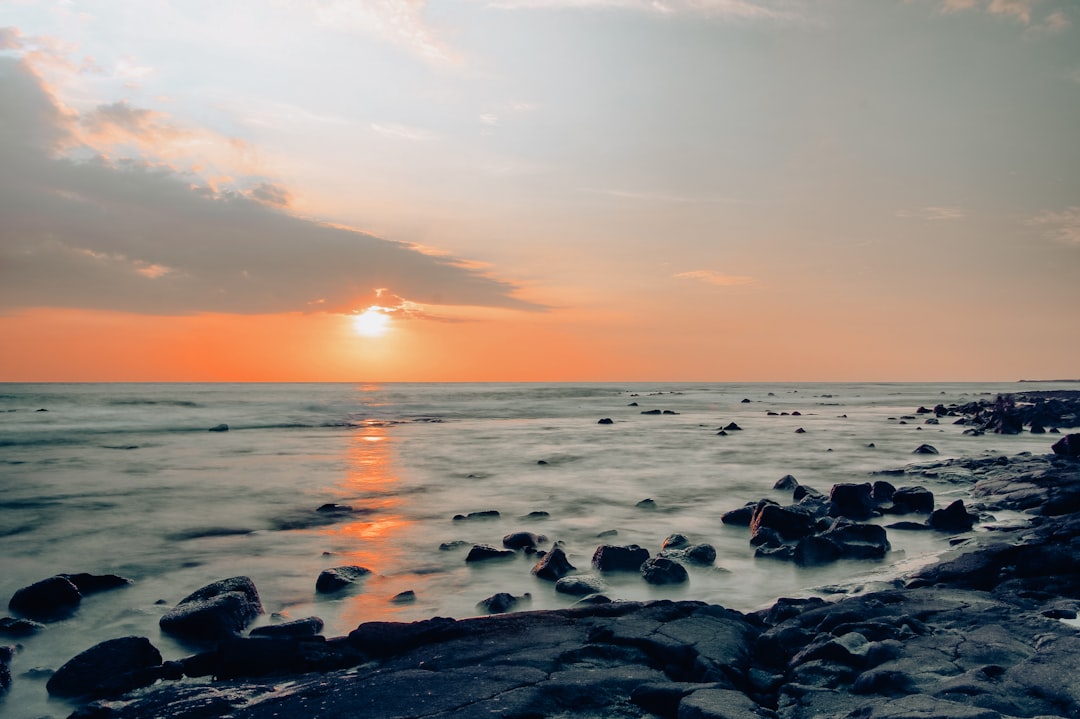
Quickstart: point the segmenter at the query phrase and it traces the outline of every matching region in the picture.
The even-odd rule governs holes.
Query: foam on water
[[[243,574],[255,580],[267,611],[296,619],[313,613],[325,619],[327,635],[343,635],[362,621],[474,615],[478,601],[496,592],[531,593],[531,609],[563,607],[574,601],[530,574],[531,557],[466,565],[464,557],[472,543],[499,545],[504,534],[526,529],[563,542],[573,564],[587,572],[592,553],[600,543],[639,544],[655,553],[666,535],[676,532],[717,547],[715,567],[689,567],[691,581],[678,588],[652,588],[635,575],[607,577],[611,596],[623,599],[693,598],[751,611],[780,596],[805,595],[835,584],[884,582],[946,549],[942,536],[890,531],[893,551],[884,562],[843,562],[812,570],[777,561],[754,561],[745,528],[723,526],[720,514],[763,497],[790,500],[770,487],[785,473],[824,492],[835,482],[868,480],[868,472],[902,467],[920,460],[910,452],[925,441],[946,457],[1049,451],[1046,436],[970,437],[960,427],[899,420],[920,405],[968,401],[989,393],[1023,391],[1031,386],[947,384],[771,385],[488,385],[0,385],[0,537],[4,541],[0,596],[59,572],[117,573],[136,581],[131,587],[88,597],[74,616],[26,639],[13,664],[14,685],[0,704],[0,716],[18,718],[68,714],[68,705],[47,699],[40,668],[52,669],[98,641],[128,634],[146,635],[170,659],[193,653],[159,631],[156,620],[183,596],[213,580]],[[320,570],[343,564],[362,564],[375,572],[354,592],[321,599],[313,590]],[[964,483],[941,477],[927,484],[942,505],[967,491]],[[328,502],[351,505],[357,511],[332,523],[314,509]],[[454,514],[498,509],[498,519],[453,521]],[[406,589],[417,593],[412,604],[390,601]],[[719,436],[716,430],[732,421],[744,429]],[[656,502],[653,511],[636,506],[646,497]],[[549,513],[546,519],[523,519],[537,510]],[[653,408],[678,414],[642,415]],[[224,422],[230,432],[206,432]]]

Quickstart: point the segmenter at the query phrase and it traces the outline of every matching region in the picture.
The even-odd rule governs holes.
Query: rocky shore
[[[762,560],[825,561],[884,550],[876,534],[868,540],[859,519],[875,514],[923,513],[919,492],[897,493],[927,477],[964,486],[969,491],[961,527],[935,526],[931,515],[900,529],[942,531],[954,545],[941,561],[887,586],[838,588],[833,598],[783,598],[767,609],[746,614],[696,601],[618,602],[593,594],[571,609],[497,614],[461,620],[434,618],[414,623],[368,622],[343,637],[324,637],[317,617],[245,631],[262,609],[256,587],[244,576],[226,579],[195,591],[162,616],[161,630],[190,641],[194,653],[180,661],[165,661],[147,637],[118,637],[74,657],[49,678],[49,693],[81,702],[72,719],[246,717],[594,717],[932,719],[1080,718],[1080,435],[1060,436],[1051,454],[920,463],[825,495],[792,484],[793,505],[764,502],[742,509]],[[5,618],[4,635],[31,634],[43,623],[73,611],[82,594],[123,587],[122,578],[63,574],[19,591],[8,607],[19,617]],[[1016,408],[1002,404],[979,408],[981,427],[991,428]],[[339,567],[327,581],[351,581],[364,574],[360,567]],[[0,690],[12,680],[5,667],[15,650],[0,651]],[[1018,512],[1024,520],[997,524],[993,514]]]

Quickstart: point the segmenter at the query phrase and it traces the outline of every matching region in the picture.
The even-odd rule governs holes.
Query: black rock
[[[63,574],[59,575],[71,581],[78,589],[83,596],[99,592],[128,586],[134,584],[132,580],[112,574],[104,575],[95,575],[87,573],[80,573],[76,574]]]
[[[17,590],[7,605],[12,612],[33,620],[46,622],[66,618],[73,613],[81,601],[82,595],[76,585],[64,576],[54,576]]]
[[[226,423],[222,423],[209,428],[209,432],[225,432],[229,431],[229,427]]]
[[[652,498],[647,498],[636,503],[636,507],[640,509],[653,510],[657,510],[657,503]]]
[[[212,583],[187,596],[159,620],[160,628],[167,633],[185,638],[207,640],[221,639],[236,636],[256,617],[264,612],[255,586],[248,577],[240,576]]]
[[[833,486],[830,492],[828,515],[834,517],[844,517],[860,520],[868,519],[873,514],[875,503],[872,497],[872,486],[868,483],[841,483]]]
[[[527,593],[520,597],[515,596],[509,593],[501,592],[486,598],[478,603],[477,607],[484,610],[487,614],[496,614],[508,612],[521,602],[531,599],[531,595]]]
[[[371,574],[370,570],[364,567],[353,565],[348,565],[323,570],[318,577],[316,583],[316,591],[320,593],[332,593],[340,590],[354,583],[359,579]]]
[[[802,433],[806,433],[806,430],[804,428],[800,427],[795,430],[795,433],[802,434]]]
[[[16,638],[28,636],[45,627],[44,625],[32,620],[19,618],[4,617],[0,617],[0,635]]]
[[[1052,445],[1051,449],[1055,454],[1070,457],[1080,457],[1080,434],[1068,434],[1060,439]]]
[[[59,668],[47,682],[46,687],[50,695],[67,698],[105,698],[119,695],[151,684],[159,678],[162,659],[160,652],[145,637],[129,636],[99,643],[74,657]]]
[[[894,514],[919,513],[931,513],[934,508],[934,497],[932,492],[920,486],[902,487],[894,492],[892,499],[892,507],[889,511]]]
[[[532,568],[532,573],[539,578],[555,581],[565,576],[576,569],[569,561],[564,551],[561,547],[556,546],[542,557]]]
[[[891,483],[881,480],[873,482],[871,493],[871,499],[876,503],[892,502],[896,489]]]
[[[787,474],[776,481],[772,487],[774,490],[793,491],[799,484],[796,478],[792,474]]]
[[[815,518],[806,510],[798,506],[784,507],[766,500],[758,503],[750,523],[751,536],[763,529],[772,529],[779,533],[784,540],[796,540],[813,533],[815,528]]]
[[[601,545],[596,549],[592,558],[592,566],[601,571],[639,571],[641,566],[650,556],[648,550],[637,545],[618,546],[614,545]]]
[[[939,531],[956,532],[964,532],[972,529],[976,516],[968,513],[962,500],[958,499],[943,509],[937,509],[932,512],[928,521],[929,526]]]
[[[722,523],[726,525],[741,526],[749,526],[757,503],[749,503],[744,507],[726,512],[721,517]]]
[[[514,550],[500,549],[489,545],[479,544],[475,544],[470,550],[466,558],[465,562],[472,562],[483,561],[493,559],[500,559],[509,558],[515,556]]]
[[[599,424],[606,425],[610,425],[614,423],[614,421],[610,418],[602,418],[596,423]]]
[[[703,543],[697,544],[682,550],[682,555],[689,561],[696,564],[707,565],[713,564],[717,555],[716,550],[712,545]]]
[[[252,629],[249,635],[253,637],[292,638],[309,637],[319,635],[323,631],[324,623],[321,618],[314,616],[278,624],[261,626]]]
[[[688,574],[685,568],[677,562],[666,557],[652,557],[645,560],[640,566],[640,572],[645,581],[651,584],[661,585],[685,583],[688,579]]]
[[[913,452],[915,454],[938,454],[938,450],[931,445],[927,444],[922,444],[916,448]]]
[[[395,604],[407,604],[415,602],[417,598],[417,596],[414,590],[406,590],[395,595],[390,601]]]
[[[738,431],[743,429],[733,421],[724,427],[723,429],[727,431]]]
[[[483,511],[471,512],[466,515],[458,514],[453,517],[453,521],[480,520],[496,519],[500,517],[500,513],[496,510],[485,510]],[[542,464],[548,464],[542,460],[541,460]]]

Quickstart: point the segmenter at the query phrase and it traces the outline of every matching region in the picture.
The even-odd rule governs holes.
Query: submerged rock
[[[258,637],[274,637],[279,638],[286,637],[295,638],[316,636],[322,633],[324,626],[324,622],[321,618],[314,616],[287,622],[256,627],[250,631],[249,636]]]
[[[668,557],[659,556],[646,559],[640,566],[640,572],[645,581],[651,584],[661,585],[672,584],[679,584],[687,582],[689,577],[685,567]]]
[[[502,559],[514,557],[516,553],[512,550],[506,549],[501,549],[485,544],[477,544],[472,546],[465,560],[467,562],[475,562],[496,559]]]
[[[939,531],[956,532],[963,532],[971,530],[977,517],[968,513],[962,500],[958,499],[943,509],[937,509],[932,512],[928,521],[929,526]]]
[[[1070,434],[1063,437],[1052,445],[1052,451],[1056,454],[1071,457],[1076,457],[1080,456],[1080,433],[1076,434]]]
[[[519,597],[505,592],[501,592],[480,601],[476,606],[489,614],[496,614],[509,612],[519,604],[531,599],[531,595],[527,593]]]

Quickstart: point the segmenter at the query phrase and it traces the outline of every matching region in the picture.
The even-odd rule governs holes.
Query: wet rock
[[[316,508],[315,512],[326,514],[351,514],[355,509],[350,505],[344,505],[333,503],[326,503]]]
[[[868,483],[841,483],[833,486],[830,492],[829,499],[828,515],[832,517],[844,517],[859,520],[869,519],[874,513],[875,503],[872,497],[872,486]]]
[[[661,415],[662,411],[658,409],[651,410],[646,410],[641,412],[640,414],[645,415]]]
[[[813,533],[815,528],[815,519],[806,509],[796,506],[784,507],[764,499],[755,508],[750,524],[750,528],[752,537],[764,529],[771,529],[775,531],[785,540],[796,540]]]
[[[727,425],[723,427],[724,430],[729,432],[732,431],[739,431],[743,429],[733,421]]]
[[[257,627],[250,631],[249,636],[256,637],[287,638],[295,638],[316,636],[321,634],[325,625],[321,618],[313,616],[305,618],[282,623]]]
[[[790,474],[786,474],[775,482],[772,487],[774,490],[793,491],[799,484],[796,478]]]
[[[561,547],[555,546],[540,559],[533,567],[531,571],[537,577],[551,581],[556,581],[565,576],[576,569],[569,561],[565,552]]]
[[[912,452],[915,454],[938,454],[938,450],[931,445],[927,444],[921,444]]]
[[[657,509],[658,507],[657,503],[651,498],[647,498],[640,501],[636,503],[635,507],[641,509],[652,511]]]
[[[971,530],[977,516],[968,513],[962,500],[958,499],[943,509],[937,509],[932,512],[928,521],[929,526],[936,530],[950,532],[963,532]]]
[[[65,698],[103,698],[117,696],[132,690],[150,685],[161,676],[160,669],[163,660],[160,653],[146,637],[129,636],[110,640],[98,644],[72,658],[58,669],[47,682],[46,689],[50,695]]]
[[[920,486],[902,487],[894,492],[892,499],[892,506],[888,511],[893,514],[923,513],[930,514],[934,508],[934,497],[932,492]]]
[[[707,566],[713,564],[716,558],[716,549],[712,545],[704,543],[684,546],[678,549],[662,549],[659,555],[670,559],[681,560],[695,564]]]
[[[217,425],[210,427],[208,431],[213,432],[228,432],[229,428],[228,424],[222,423]]]
[[[614,424],[614,421],[610,418],[602,418],[596,423],[603,425],[609,425]]]
[[[689,578],[685,567],[670,558],[660,556],[646,559],[640,566],[640,573],[647,583],[658,585],[677,584],[685,583]]]
[[[547,541],[545,536],[536,534],[531,532],[516,532],[503,536],[502,543],[505,548],[512,549],[535,550],[537,546]]]
[[[751,502],[741,508],[725,512],[721,517],[722,523],[726,525],[739,526],[749,526],[755,510],[756,503]]]
[[[681,534],[672,534],[665,538],[661,546],[661,550],[669,550],[682,549],[690,546],[690,542],[686,536]]]
[[[417,598],[417,596],[414,590],[406,590],[395,595],[390,601],[395,604],[409,604],[415,602]]]
[[[371,574],[371,570],[361,566],[349,565],[323,570],[318,577],[316,583],[316,591],[320,593],[331,593],[339,591],[354,583],[358,580]]]
[[[15,648],[7,646],[0,646],[0,698],[10,687],[12,678],[10,671],[10,663],[13,658]]]
[[[555,585],[555,589],[557,592],[574,596],[586,596],[596,594],[600,594],[607,590],[607,586],[601,578],[590,575],[573,575],[560,578]]]
[[[496,614],[508,612],[512,610],[519,604],[531,599],[531,595],[527,593],[519,597],[508,593],[502,592],[486,598],[478,603],[477,607],[489,614]]]
[[[44,625],[32,620],[20,618],[0,617],[0,635],[15,638],[19,638],[28,636],[44,628]]]
[[[892,502],[896,489],[891,483],[883,480],[879,480],[872,483],[871,496],[872,501],[879,505],[883,503]]]
[[[501,549],[485,544],[474,544],[465,559],[466,562],[476,562],[497,559],[505,559],[514,557],[515,553],[513,550]]]
[[[86,573],[64,574],[57,575],[67,579],[75,585],[83,596],[103,591],[126,587],[133,584],[132,580],[116,575],[109,574],[105,575],[97,575]]]
[[[1070,434],[1063,437],[1053,444],[1051,448],[1055,454],[1070,457],[1076,457],[1080,456],[1080,433],[1076,434]]]
[[[81,602],[82,596],[76,585],[64,576],[53,576],[17,590],[9,601],[8,609],[19,615],[36,621],[47,622],[54,621],[68,617],[75,611]]]
[[[806,429],[802,427],[798,427],[794,432],[794,433],[801,434],[806,433]]]
[[[611,545],[601,545],[596,549],[592,558],[592,566],[601,571],[639,571],[641,566],[650,556],[648,550],[635,544],[623,546]]]
[[[248,577],[239,576],[218,581],[199,589],[183,599],[159,620],[162,631],[179,637],[201,640],[221,639],[237,635],[264,611],[255,584]]]

